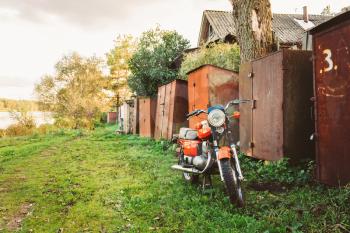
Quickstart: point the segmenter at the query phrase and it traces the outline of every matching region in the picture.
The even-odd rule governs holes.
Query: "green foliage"
[[[101,112],[109,110],[108,99],[104,89],[107,85],[107,81],[102,72],[102,60],[95,57],[85,58],[76,53],[71,54],[73,55],[65,56],[55,65],[55,74],[44,76],[39,84],[36,85],[35,90],[42,106],[45,110],[52,111],[59,125],[77,129],[83,127],[92,128],[94,121],[100,117]]]
[[[119,99],[119,103],[131,97],[131,92],[129,88],[127,83],[130,73],[129,67],[128,63],[135,51],[136,50],[137,42],[131,35],[125,35],[123,36],[118,36],[115,42],[114,48],[109,51],[106,55],[107,59],[107,64],[109,68],[110,72],[108,79],[108,89],[112,91],[115,94],[111,100],[115,105]]]
[[[310,161],[304,162],[301,164],[291,166],[289,163],[287,158],[282,159],[278,161],[272,162],[257,160],[248,157],[240,154],[240,158],[242,165],[242,169],[251,171],[247,175],[247,179],[250,181],[268,183],[268,182],[279,183],[289,185],[300,185],[309,183],[312,179],[312,173],[314,169],[314,162]]]
[[[331,12],[331,8],[330,5],[328,5],[322,10],[321,15],[326,16],[331,16],[335,14]]]
[[[237,72],[239,71],[240,59],[240,55],[239,46],[236,44],[233,45],[224,43],[219,43],[217,44],[212,44],[208,47],[201,47],[199,50],[186,54],[184,60],[181,65],[180,72],[180,76],[183,78],[187,78],[187,72],[188,72],[205,64],[209,64],[218,66],[226,69],[233,70]]]
[[[158,85],[164,84],[177,78],[178,76],[178,71],[172,68],[171,65],[175,58],[182,53],[185,49],[189,47],[189,41],[185,39],[175,31],[168,31],[157,28],[156,29],[150,30],[143,33],[139,41],[137,49],[129,61],[129,67],[132,75],[129,78],[128,83],[132,91],[141,96],[152,96],[156,95]]]

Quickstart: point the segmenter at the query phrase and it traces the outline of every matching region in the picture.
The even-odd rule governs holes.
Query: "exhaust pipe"
[[[197,169],[193,168],[185,168],[179,165],[174,165],[171,167],[172,169],[181,171],[191,173],[198,174],[202,174],[206,172],[212,165],[214,162],[211,157],[211,153],[209,151],[208,156],[208,160],[206,165],[204,169],[201,171]]]
[[[179,170],[185,172],[197,174],[201,174],[202,172],[194,168],[185,168],[179,165],[174,165],[170,167],[175,170]]]

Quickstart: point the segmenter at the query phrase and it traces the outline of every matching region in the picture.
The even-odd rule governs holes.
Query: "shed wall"
[[[157,102],[157,98],[140,98],[139,101],[139,118],[140,136],[145,137],[152,137],[154,136],[155,124],[155,119]]]
[[[187,82],[183,80],[176,80],[170,83],[159,87],[158,89],[157,112],[156,116],[155,133],[155,139],[166,139],[171,140],[174,134],[178,132],[181,127],[186,127],[188,124],[186,119],[186,115],[188,107]]]
[[[206,65],[192,72],[188,76],[188,83],[189,113],[197,109],[202,109],[206,110],[208,107],[216,105],[225,105],[228,101],[239,98],[238,89],[239,87],[238,82],[238,74],[234,72],[214,66],[210,65]],[[206,114],[202,114],[197,117],[192,117],[189,121],[189,127],[194,128],[197,123],[207,119]]]
[[[133,119],[133,126],[132,133],[135,134],[139,134],[139,100],[140,99],[136,98],[132,100],[134,101],[134,106],[133,117],[132,115]]]
[[[278,160],[284,157],[288,157],[296,160],[314,156],[314,152],[312,143],[309,139],[314,130],[312,120],[310,99],[312,96],[312,73],[311,52],[288,50],[282,50],[268,56],[255,60],[250,63],[242,65],[240,76],[240,99],[250,99],[251,102],[240,104],[241,111],[240,134],[241,148],[247,155],[264,160]]]
[[[346,13],[340,16],[335,17],[333,21],[326,24],[313,35],[314,55],[314,81],[316,122],[317,178],[323,183],[334,186],[344,185],[350,182],[350,116],[350,53],[350,13]]]
[[[115,112],[108,112],[107,115],[107,123],[110,124],[115,124],[117,120],[117,113]]]

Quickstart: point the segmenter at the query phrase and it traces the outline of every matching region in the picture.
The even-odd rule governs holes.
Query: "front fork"
[[[235,144],[231,144],[231,148],[233,155],[235,163],[236,169],[238,174],[238,178],[241,182],[244,179],[240,166],[237,150],[236,146]]]
[[[237,173],[238,177],[238,178],[240,181],[244,180],[244,178],[241,169],[238,156],[237,149],[235,144],[231,144],[230,146],[232,151],[234,160]],[[214,150],[216,157],[217,158],[218,158],[219,149],[218,144],[216,140],[214,140]],[[221,164],[219,160],[217,159],[217,162],[220,174],[221,180],[221,181],[225,181],[224,180],[222,172]]]

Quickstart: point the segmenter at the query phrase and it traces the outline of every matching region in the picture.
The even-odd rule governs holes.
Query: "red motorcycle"
[[[227,110],[230,106],[239,104],[244,100],[232,100],[224,107],[220,105],[211,107],[206,110],[195,110],[187,115],[187,119],[199,115],[203,113],[207,114],[207,119],[197,124],[195,129],[185,128],[181,128],[177,141],[178,145],[178,164],[172,166],[173,169],[182,171],[185,180],[192,183],[198,183],[200,175],[204,177],[202,185],[203,189],[207,186],[211,186],[211,175],[219,173],[221,178],[225,185],[231,203],[240,207],[244,207],[244,198],[241,183],[243,179],[237,152],[237,146],[234,142],[233,134],[230,125],[232,117],[239,119],[239,112],[234,112],[234,114],[229,114]]]

